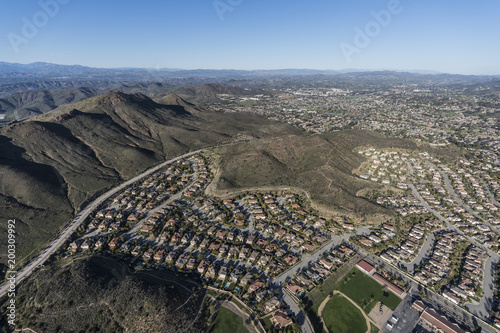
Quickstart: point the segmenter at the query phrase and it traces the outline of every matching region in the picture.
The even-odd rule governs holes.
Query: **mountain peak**
[[[194,105],[188,102],[175,93],[170,93],[160,98],[155,100],[157,103],[167,105],[174,105],[185,106],[194,107]]]

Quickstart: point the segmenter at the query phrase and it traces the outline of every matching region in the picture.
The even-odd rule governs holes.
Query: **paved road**
[[[134,237],[148,218],[148,217],[161,210],[166,206],[177,200],[181,198],[184,193],[191,188],[198,178],[198,171],[195,165],[192,166],[194,171],[191,177],[191,182],[180,191],[176,193],[169,197],[165,202],[151,210],[149,210],[143,218],[132,228],[125,235],[129,238]]]
[[[222,305],[222,307],[224,307],[236,314],[242,318],[244,327],[251,333],[261,333],[254,324],[254,321],[250,321],[251,326],[246,323],[246,321],[249,317],[248,314],[244,313],[234,302],[230,301],[225,301]]]
[[[297,318],[303,332],[312,332],[312,325],[311,325],[308,317],[303,313],[298,305],[298,300],[288,294],[284,287],[285,282],[287,279],[292,277],[302,269],[308,266],[312,262],[314,262],[320,259],[324,253],[331,251],[334,246],[336,246],[349,239],[349,237],[355,234],[365,234],[370,232],[370,230],[364,227],[360,227],[355,233],[347,234],[340,236],[335,236],[327,243],[311,255],[303,258],[300,263],[286,271],[276,278],[272,279],[272,282],[279,288],[280,288],[283,295],[283,300],[290,308]]]
[[[473,313],[482,319],[486,318],[490,308],[491,307],[493,291],[492,292],[493,285],[488,282],[493,280],[492,275],[490,271],[485,270],[484,274],[483,283],[484,294],[479,304],[475,305],[468,305],[467,308],[472,307]],[[467,236],[460,230],[450,223],[439,213],[429,206],[427,202],[420,195],[413,184],[409,184],[410,188],[412,189],[413,193],[421,202],[423,206],[448,226],[447,227],[453,230],[467,238],[467,240],[484,250],[487,251],[490,256],[490,258],[486,261],[490,263],[500,261],[500,256],[496,253],[486,248],[475,240]],[[488,326],[480,322],[480,323],[484,330],[483,324],[488,330]],[[449,306],[452,304],[442,305],[445,306]],[[457,309],[454,305],[453,308]]]
[[[123,190],[130,185],[156,172],[167,165],[197,154],[207,149],[201,149],[176,157],[146,171],[131,179],[108,191],[96,199],[81,211],[78,214],[73,221],[71,221],[59,235],[40,255],[35,258],[16,274],[16,285],[32,273],[35,268],[45,263],[51,255],[55,253],[59,247],[63,245],[66,241],[78,228],[85,220],[89,214],[96,210],[98,206],[115,194]],[[9,283],[7,282],[0,286],[0,297],[6,294],[9,288]]]
[[[290,309],[294,314],[297,320],[297,321],[301,327],[301,331],[304,333],[314,333],[313,329],[308,317],[306,316],[300,308],[298,304],[298,301],[294,298],[283,288],[282,291],[283,301],[288,305]]]
[[[296,317],[303,333],[313,333],[312,325],[307,317],[300,308],[298,304],[298,300],[291,296],[284,287],[285,282],[287,279],[292,277],[302,269],[308,266],[310,263],[320,259],[323,254],[333,248],[335,241],[332,239],[322,247],[312,254],[304,258],[300,262],[277,277],[272,279],[272,283],[281,291],[283,301],[287,304]]]
[[[485,262],[483,269],[483,290],[484,294],[479,303],[480,304],[467,304],[466,306],[469,311],[482,318],[487,317],[489,313],[488,311],[491,306],[491,302],[493,301],[494,291],[494,281],[493,276],[495,259],[490,256]]]
[[[366,323],[367,329],[366,333],[370,333],[371,331],[371,325],[369,324],[372,324],[380,329],[380,328],[364,311],[361,307],[345,294],[337,290],[333,290],[333,294],[342,296],[345,298],[357,308],[361,313],[365,319]],[[324,321],[322,317],[322,313],[325,306],[332,297],[332,296],[329,295],[320,305],[318,309],[318,315],[321,319],[323,324],[324,329],[328,332],[328,330]]]
[[[462,207],[469,213],[478,219],[492,227],[489,223],[479,216],[473,209],[463,202],[463,201],[456,193],[449,179],[448,175],[435,165],[429,162],[429,165],[433,166],[442,176],[444,180],[445,187],[449,194],[452,196],[456,203],[457,203]]]
[[[481,320],[477,320],[479,317],[473,315],[461,307],[449,302],[442,296],[428,289],[429,295],[429,299],[426,299],[426,302],[432,303],[435,307],[447,313],[452,318],[462,318],[463,321],[471,323],[475,323],[481,327],[482,327],[482,332],[491,333],[498,333],[500,331],[488,325]],[[393,265],[382,261],[381,259],[356,246],[352,245],[357,252],[366,257],[367,260],[377,265],[383,266],[387,270],[396,276],[400,277],[404,281],[410,285],[412,290],[419,290],[419,288],[427,289],[426,287],[409,275],[403,272]]]
[[[490,190],[486,183],[482,177],[478,176],[478,178],[481,183],[484,190],[488,195],[490,198],[490,199],[495,206],[500,207],[500,203],[498,202],[493,194]]]
[[[482,318],[486,318],[488,315],[494,293],[493,272],[491,268],[494,262],[500,260],[500,256],[496,253],[490,250],[487,250],[490,256],[486,261],[483,271],[483,288],[484,293],[483,296],[478,304],[467,304],[466,307],[473,313]],[[443,178],[445,183],[445,188],[458,204],[464,208],[471,214],[482,221],[484,223],[495,229],[496,228],[480,217],[468,206],[461,200],[455,192],[453,187],[446,173],[439,169],[436,165],[429,163],[432,166],[439,171]],[[474,240],[474,243],[484,249],[485,248]],[[454,229],[458,231],[458,228],[454,227]]]
[[[435,239],[435,235],[443,230],[444,229],[440,229],[435,231],[428,234],[417,256],[409,263],[401,263],[407,270],[410,274],[414,274],[414,267],[416,266],[420,266],[421,263],[423,259],[429,256],[434,244]]]
[[[412,332],[418,322],[420,317],[420,313],[412,307],[413,301],[412,295],[407,295],[392,314],[398,319],[396,323],[391,329],[385,322],[382,328],[382,333],[403,333]]]
[[[332,250],[333,246],[336,245],[334,240],[332,239],[322,247],[312,254],[304,256],[302,260],[297,264],[281,274],[277,277],[273,279],[273,283],[284,283],[289,278],[293,277],[296,273],[302,269],[307,267],[312,262],[319,260],[323,255],[325,253]]]

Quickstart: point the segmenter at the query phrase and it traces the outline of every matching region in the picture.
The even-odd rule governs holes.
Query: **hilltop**
[[[18,254],[20,259],[58,233],[58,230],[82,204],[104,189],[110,187],[134,176],[156,164],[189,151],[230,141],[240,135],[256,138],[298,133],[289,126],[246,113],[234,114],[217,113],[198,108],[174,95],[155,101],[141,94],[127,94],[115,92],[64,105],[51,112],[0,129],[0,172],[2,176],[0,191],[1,218],[6,219],[16,217],[18,221]],[[4,247],[7,242],[2,242],[1,252],[6,254]],[[0,232],[5,231],[1,225]]]
[[[221,101],[218,95],[222,94],[232,96],[253,96],[258,94],[269,93],[269,91],[252,89],[252,90],[239,87],[228,86],[217,83],[212,84],[207,84],[189,87],[182,87],[175,90],[175,93],[184,99],[196,104],[211,103],[220,103]]]
[[[60,105],[73,102],[77,102],[87,98],[92,97],[98,94],[98,89],[81,87],[50,92],[45,90],[18,92],[0,100],[0,112],[5,115],[4,121],[26,118],[48,112],[56,108]]]
[[[219,97],[220,94],[231,96],[254,96],[258,94],[273,94],[272,90],[251,89],[253,90],[219,84],[208,84],[189,86],[179,88],[174,85],[156,82],[143,83],[139,82],[137,83],[126,83],[106,88],[76,87],[54,90],[50,89],[42,90],[31,90],[29,89],[11,94],[5,94],[6,96],[0,99],[0,123],[7,123],[13,120],[27,119],[31,117],[50,112],[62,105],[81,101],[85,99],[113,92],[119,92],[127,94],[139,93],[153,99],[159,100],[168,94],[172,93],[185,100],[195,104],[219,103],[223,101]]]
[[[416,145],[408,141],[386,138],[374,132],[348,130],[321,135],[305,136],[290,136],[271,139],[264,138],[219,149],[221,157],[220,175],[216,187],[217,194],[221,195],[251,188],[268,187],[293,187],[305,190],[309,193],[313,202],[322,210],[369,218],[376,216],[393,216],[390,211],[361,197],[357,196],[357,192],[365,188],[372,189],[379,188],[376,184],[361,179],[352,173],[365,159],[353,150],[357,147],[367,145],[378,147],[416,149]]]
[[[100,89],[89,87],[74,87],[63,89],[53,90],[49,89],[45,90],[29,90],[17,92],[0,99],[0,113],[3,117],[0,121],[5,123],[14,120],[26,119],[35,116],[43,114],[51,111],[62,105],[77,102],[92,97],[106,94],[112,92],[120,92],[128,94],[141,93],[151,98],[159,98],[174,90],[174,86],[161,83],[134,83],[132,84],[123,84],[104,89]]]

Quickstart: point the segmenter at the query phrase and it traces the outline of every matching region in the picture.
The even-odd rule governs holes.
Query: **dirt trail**
[[[371,331],[371,327],[370,323],[371,323],[380,329],[376,323],[368,317],[368,316],[361,307],[354,302],[354,301],[344,294],[341,292],[336,290],[332,293],[335,295],[337,294],[342,296],[352,303],[362,314],[364,317],[366,321],[367,329],[366,333],[370,333]],[[322,321],[323,327],[326,332],[329,332],[324,320],[323,321],[322,314],[323,310],[327,303],[331,298],[330,294],[320,305],[318,309],[318,315]]]

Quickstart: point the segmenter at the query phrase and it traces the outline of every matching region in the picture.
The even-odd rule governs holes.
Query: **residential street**
[[[284,284],[286,280],[294,275],[299,271],[308,266],[310,263],[320,259],[325,252],[331,251],[332,248],[338,244],[332,239],[321,248],[317,250],[317,251],[310,255],[306,255],[300,262],[291,268],[272,280],[275,284],[276,283]]]
[[[420,265],[423,259],[429,256],[434,244],[436,234],[445,230],[446,229],[439,229],[428,234],[425,239],[424,243],[421,248],[417,256],[409,263],[401,263],[402,266],[406,267],[407,271],[412,275],[414,271],[414,267],[416,267]]]
[[[50,256],[56,252],[59,247],[63,245],[66,241],[78,228],[85,220],[89,214],[96,210],[99,205],[104,202],[112,196],[137,181],[152,174],[170,164],[183,159],[198,154],[206,149],[201,149],[174,158],[160,164],[121,184],[105,193],[96,199],[81,211],[50,244],[40,255],[35,258],[16,274],[16,285],[18,285],[22,280],[28,276],[38,267],[44,264]],[[6,294],[10,284],[7,282],[0,286],[0,297]]]
[[[282,290],[283,300],[284,300],[296,317],[303,333],[314,333],[310,322],[308,317],[304,315],[303,311],[300,308],[297,301],[291,296],[283,289]]]
[[[485,270],[484,274],[483,285],[484,294],[479,304],[475,305],[467,305],[467,308],[473,313],[479,317],[484,319],[486,314],[488,314],[492,302],[493,290],[492,275],[490,270]],[[409,186],[412,190],[413,194],[419,199],[424,207],[447,225],[449,229],[453,230],[467,238],[467,240],[479,247],[487,251],[490,256],[485,267],[491,267],[492,262],[498,262],[500,259],[500,255],[497,254],[486,248],[473,239],[463,234],[463,232],[450,223],[440,214],[431,207],[422,197],[418,192],[413,184],[409,184]],[[448,304],[443,306],[449,306]],[[455,308],[459,308],[454,306],[453,306]]]

